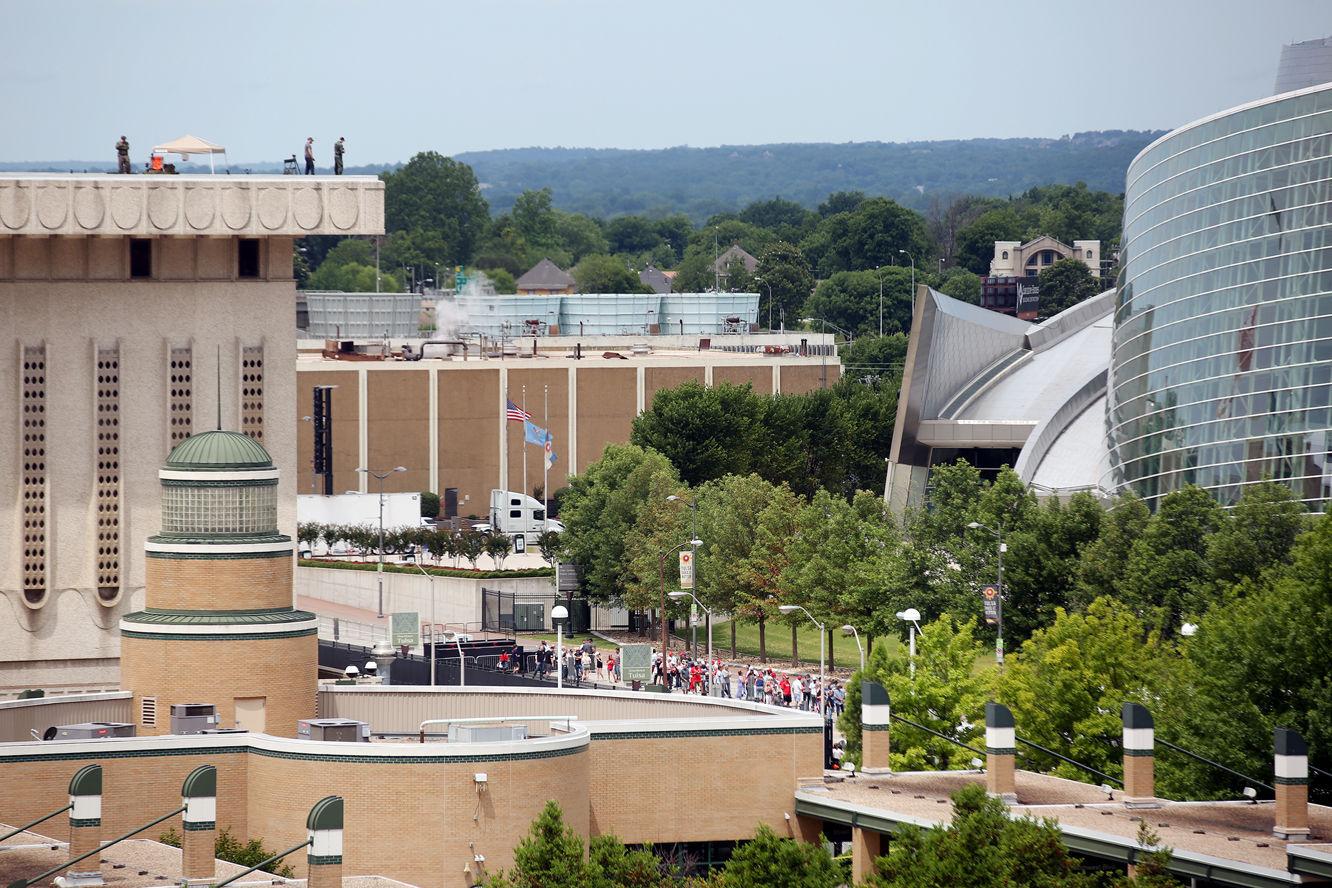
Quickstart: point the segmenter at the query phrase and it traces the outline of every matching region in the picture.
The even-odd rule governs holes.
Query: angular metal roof
[[[516,281],[516,290],[563,290],[575,284],[574,278],[546,257],[545,257]]]

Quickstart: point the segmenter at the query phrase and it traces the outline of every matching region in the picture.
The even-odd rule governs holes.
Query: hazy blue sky
[[[490,0],[486,2],[243,0],[172,2],[4,0],[0,7],[8,34],[0,61],[0,92],[7,120],[0,130],[0,160],[108,159],[122,131],[140,156],[153,144],[188,132],[224,144],[232,162],[276,159],[299,150],[307,134],[316,136],[321,165],[330,161],[332,140],[347,136],[349,164],[405,160],[415,152],[554,145],[632,148],[798,141],[896,141],[994,136],[1056,136],[1085,129],[1164,129],[1271,92],[1281,44],[1332,34],[1332,3],[1327,0],[1110,0],[1103,2],[828,0],[711,0]]]

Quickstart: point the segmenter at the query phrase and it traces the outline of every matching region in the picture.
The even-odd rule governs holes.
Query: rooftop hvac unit
[[[528,739],[527,725],[484,725],[450,724],[448,734],[448,743],[503,742],[524,740]]]
[[[190,703],[192,704],[172,704],[170,708],[170,733],[174,735],[194,735],[216,727],[218,723],[216,706],[211,704]]]
[[[57,726],[55,739],[63,740],[119,738],[136,736],[135,725],[128,723],[100,722],[90,722]]]
[[[326,718],[328,719],[307,719],[298,721],[298,737],[314,741],[369,742],[369,723],[347,719]]]

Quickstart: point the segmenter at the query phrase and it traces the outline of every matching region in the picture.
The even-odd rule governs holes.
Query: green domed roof
[[[214,430],[193,435],[180,443],[171,451],[166,464],[167,468],[190,470],[227,470],[272,468],[273,464],[270,456],[263,446],[248,436],[232,431]]]

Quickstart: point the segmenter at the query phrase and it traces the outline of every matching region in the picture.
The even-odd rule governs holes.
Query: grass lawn
[[[791,660],[791,628],[785,623],[769,622],[766,632],[767,661],[775,665],[789,664]],[[820,650],[819,631],[811,624],[807,622],[797,628],[798,649],[801,662],[817,667]],[[839,627],[833,631],[833,661],[838,668],[859,667],[859,655],[855,637],[843,637]],[[755,658],[759,657],[759,628],[757,624],[740,621],[736,623],[736,649],[739,654]],[[731,623],[726,621],[717,623],[713,630],[714,650],[729,654]],[[890,655],[902,644],[895,636],[877,638],[875,644],[887,644]],[[704,626],[699,626],[699,646],[704,648],[706,644],[706,632]],[[861,645],[869,640],[862,635]]]

